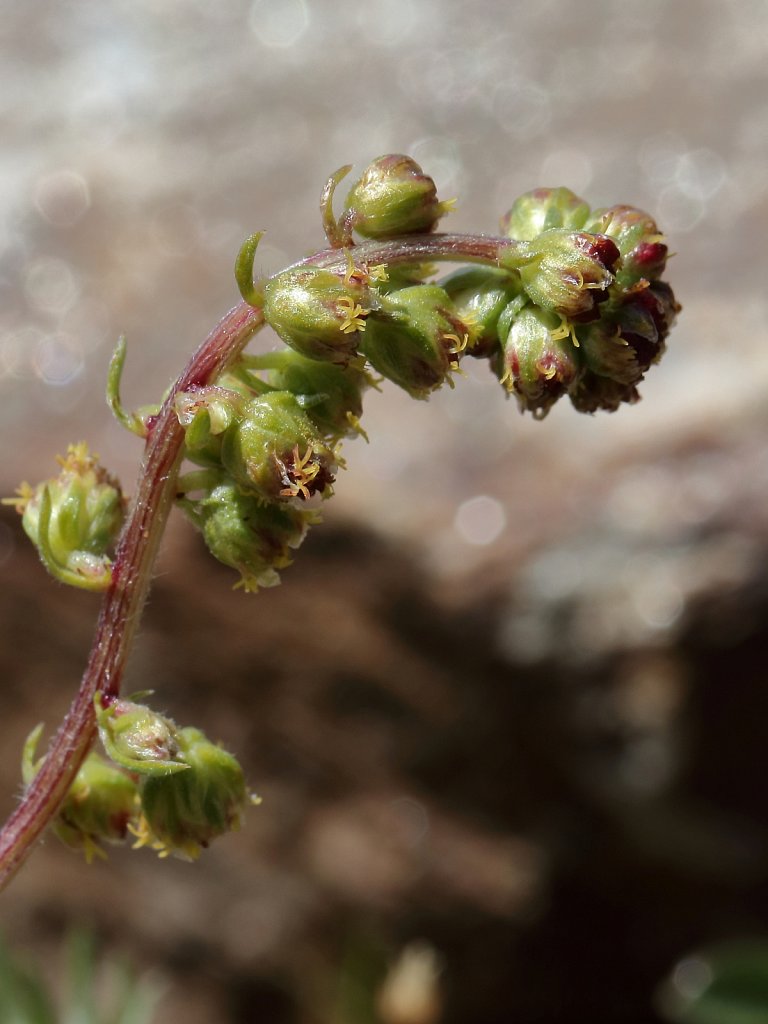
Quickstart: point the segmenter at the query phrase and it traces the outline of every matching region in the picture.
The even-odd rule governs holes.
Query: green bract
[[[245,402],[242,396],[229,388],[211,386],[177,393],[174,404],[180,424],[185,428],[185,442],[188,453],[198,463],[211,466],[218,466],[220,462],[221,441],[224,431],[241,417]]]
[[[153,711],[144,705],[127,700],[117,699],[105,704],[98,693],[95,699],[98,726],[100,738],[109,757],[124,768],[143,774],[168,774],[184,770],[186,766],[178,757],[178,729],[173,721]]]

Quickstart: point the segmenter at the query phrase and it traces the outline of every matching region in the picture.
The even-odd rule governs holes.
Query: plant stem
[[[184,432],[174,411],[175,394],[193,387],[211,384],[237,357],[264,320],[261,310],[242,302],[221,320],[190,360],[155,419],[151,420],[132,510],[118,543],[110,585],[104,596],[90,656],[76,696],[38,772],[0,833],[0,890],[5,886],[23,863],[37,838],[57,811],[95,737],[94,695],[99,692],[106,698],[116,698],[151,581],[152,566],[176,492],[176,481],[183,452]],[[326,249],[294,265],[344,271],[348,265],[348,252],[358,264],[420,263],[435,260],[497,264],[501,251],[516,244],[508,240],[486,236],[434,234],[389,240],[364,242],[349,249]]]
[[[309,266],[336,271],[344,271],[348,264],[347,253],[351,254],[355,262],[369,264],[427,263],[433,260],[488,264],[496,265],[503,250],[513,248],[518,244],[508,239],[482,235],[446,234],[437,233],[383,241],[367,241],[347,249],[334,248],[321,251],[296,263],[292,267]]]
[[[174,410],[174,396],[181,391],[213,382],[236,357],[264,320],[261,311],[241,303],[226,315],[194,354],[150,428],[132,510],[118,543],[110,586],[105,594],[89,659],[77,694],[50,747],[43,764],[0,834],[0,888],[4,887],[18,870],[70,787],[95,735],[94,695],[99,692],[108,697],[117,695],[129,651],[149,588],[153,561],[175,496],[176,477],[183,450],[184,433]]]

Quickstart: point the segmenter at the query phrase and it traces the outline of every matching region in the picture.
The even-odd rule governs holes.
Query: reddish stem
[[[77,694],[48,751],[45,761],[0,833],[0,890],[7,884],[29,854],[32,846],[58,809],[95,737],[94,695],[99,692],[109,699],[118,695],[123,672],[150,585],[152,565],[174,499],[177,474],[183,451],[184,434],[174,410],[174,397],[178,392],[212,383],[237,356],[264,320],[262,311],[242,302],[226,315],[197,350],[151,424],[132,511],[118,543],[111,584],[104,597],[91,653]],[[369,264],[423,263],[432,259],[497,264],[501,250],[515,246],[513,241],[487,236],[434,234],[383,241],[364,242],[351,248],[355,262]],[[321,251],[298,264],[343,271],[347,268],[347,250],[339,248]]]
[[[15,810],[0,833],[0,888],[4,887],[18,870],[70,787],[95,735],[94,695],[99,691],[108,697],[118,693],[127,658],[151,581],[151,568],[175,494],[176,479],[183,448],[184,433],[175,414],[173,401],[177,392],[213,382],[236,357],[264,320],[261,311],[241,303],[226,315],[194,354],[151,426],[132,510],[117,547],[111,585],[105,593],[90,656],[76,697],[51,744],[46,759]]]

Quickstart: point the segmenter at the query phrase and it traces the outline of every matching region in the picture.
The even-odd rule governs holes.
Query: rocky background
[[[491,232],[515,195],[537,185],[569,185],[596,206],[627,201],[656,214],[676,254],[667,273],[684,308],[663,361],[642,385],[643,403],[610,416],[583,417],[558,406],[542,424],[520,417],[482,365],[425,404],[387,388],[369,398],[365,422],[371,440],[346,446],[349,469],[281,587],[252,598],[230,590],[232,575],[210,559],[181,517],[172,522],[126,688],[156,690],[156,702],[183,724],[199,724],[241,756],[264,803],[195,867],[122,850],[92,867],[49,840],[0,899],[0,929],[54,974],[61,937],[76,922],[165,979],[164,1020],[407,1024],[371,1002],[390,964],[417,940],[435,952],[439,994],[413,1024],[579,1021],[643,1024],[664,1019],[659,983],[697,948],[768,933],[768,822],[764,715],[768,708],[768,310],[762,242],[768,228],[767,14],[763,3],[598,0],[588,5],[546,0],[534,4],[321,0],[212,4],[192,0],[0,4],[3,88],[0,92],[0,415],[3,493],[47,475],[66,442],[86,438],[130,490],[139,444],[111,421],[101,398],[109,354],[119,332],[129,335],[125,404],[154,401],[210,326],[237,299],[231,267],[243,237],[265,229],[258,265],[267,274],[323,244],[316,198],[330,170],[393,150],[412,153],[458,203],[450,229]],[[42,718],[53,727],[74,690],[86,656],[97,600],[49,582],[7,508],[0,523],[1,795],[7,813],[19,790],[18,756],[25,734]],[[691,974],[678,968],[671,984],[684,994]]]

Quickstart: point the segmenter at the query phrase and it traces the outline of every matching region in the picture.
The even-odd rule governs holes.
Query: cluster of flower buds
[[[215,383],[175,392],[172,407],[184,432],[184,454],[197,467],[178,478],[178,503],[220,561],[238,571],[245,590],[274,585],[317,516],[317,503],[331,494],[343,438],[361,434],[362,397],[377,373],[421,400],[452,379],[464,355],[485,359],[521,408],[540,418],[565,394],[579,411],[613,410],[638,398],[637,385],[660,356],[679,307],[669,286],[662,280],[668,249],[651,216],[624,205],[594,210],[566,188],[538,189],[520,197],[502,220],[503,237],[432,234],[451,203],[438,200],[435,184],[410,157],[389,154],[374,161],[352,186],[339,219],[333,213],[333,193],[349,167],[332,174],[323,192],[321,211],[329,248],[261,282],[253,282],[253,262],[259,235],[248,238],[238,258],[235,275],[245,301],[262,309],[263,318],[288,347],[263,355],[242,354]],[[129,833],[161,853],[193,859],[215,837],[236,827],[249,796],[238,761],[195,729],[182,728],[138,702],[97,699],[97,722],[108,759],[89,754],[58,814],[54,830],[68,844],[93,857],[105,842],[122,842]],[[101,590],[111,581],[111,553],[125,513],[120,488],[82,444],[69,448],[58,477],[34,488],[23,484],[14,502],[47,567],[59,580]],[[126,344],[121,338],[109,369],[108,402],[120,423],[141,436],[148,437],[157,409],[125,413],[118,392]],[[438,258],[474,264],[435,282],[432,261]],[[24,779],[29,784],[40,766],[33,761],[38,729],[24,748]]]
[[[347,265],[305,261],[267,280],[262,292],[266,320],[289,347],[309,359],[345,367],[364,357],[373,369],[421,399],[452,378],[462,354],[487,358],[509,393],[514,394],[522,408],[541,418],[558,398],[567,393],[578,411],[611,410],[638,399],[637,384],[664,350],[665,338],[679,309],[670,287],[661,281],[668,250],[652,218],[628,205],[593,211],[567,188],[537,189],[520,197],[501,221],[504,235],[487,265],[462,270],[438,282],[425,281],[433,268],[416,264],[370,265],[371,242],[356,247],[351,232],[382,242],[431,232],[451,204],[439,201],[434,183],[408,156],[390,155],[375,160],[351,188],[338,223],[330,210],[333,191],[347,167],[333,176],[324,194],[324,221],[330,244],[345,251]]]
[[[250,592],[279,583],[279,571],[290,563],[309,526],[320,518],[312,498],[328,498],[340,463],[338,448],[341,437],[358,434],[363,392],[371,380],[358,366],[319,362],[288,350],[261,357],[245,357],[218,385],[180,393],[176,398],[176,412],[185,432],[186,455],[201,468],[179,478],[179,504],[217,559],[240,572],[240,585]]]
[[[148,846],[164,857],[170,855],[194,861],[213,839],[238,828],[244,809],[255,800],[248,792],[241,767],[235,758],[195,728],[178,728],[172,720],[135,701],[117,699],[103,703],[97,696],[96,707],[99,735],[109,759],[93,751],[87,755],[52,824],[52,831],[67,847],[84,852],[87,861],[104,856],[103,843],[120,844],[133,840],[134,848]],[[22,759],[22,774],[25,784],[30,784],[42,764],[34,758],[42,727],[38,726],[26,741]]]
[[[659,280],[666,266],[667,247],[651,216],[625,205],[591,211],[584,201],[565,188],[536,190],[520,197],[502,220],[502,229],[513,242],[499,260],[502,268],[516,272],[520,293],[500,315],[497,324],[500,350],[491,358],[506,388],[516,395],[522,408],[542,417],[562,394],[567,394],[578,411],[615,410],[622,403],[638,400],[637,386],[650,366],[662,356],[668,333],[680,308],[668,284]]]
[[[110,557],[124,520],[126,503],[118,482],[99,464],[97,456],[90,454],[87,445],[82,442],[68,446],[65,457],[59,457],[60,470],[57,476],[33,487],[24,482],[18,489],[16,497],[4,501],[15,505],[22,518],[23,528],[38,550],[42,560],[52,575],[64,582],[85,589],[102,591],[110,584],[112,563]]]

